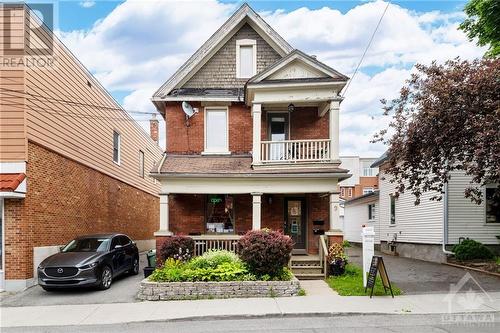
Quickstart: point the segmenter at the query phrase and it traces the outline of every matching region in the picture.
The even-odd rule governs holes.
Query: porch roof
[[[0,176],[0,191],[5,192],[11,192],[15,191],[25,178],[27,176],[23,173],[1,173]]]
[[[348,170],[339,168],[333,165],[324,165],[313,167],[310,166],[306,167],[287,165],[282,168],[264,168],[254,169],[252,166],[252,157],[249,155],[227,156],[178,155],[167,155],[160,166],[152,171],[152,175],[158,174],[168,176],[228,177],[233,176],[281,177],[305,176],[312,177],[316,175],[323,177],[328,176],[337,177],[339,180],[349,178]]]

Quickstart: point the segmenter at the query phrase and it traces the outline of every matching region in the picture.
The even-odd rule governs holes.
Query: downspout
[[[444,188],[444,203],[443,234],[442,249],[443,253],[447,254],[448,255],[454,255],[454,253],[450,251],[446,250],[446,245],[448,242],[448,183],[445,183]]]

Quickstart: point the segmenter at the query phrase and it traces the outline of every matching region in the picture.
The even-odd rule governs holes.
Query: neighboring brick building
[[[14,68],[0,67],[0,103],[0,177],[1,245],[0,290],[22,290],[36,282],[36,267],[47,256],[59,250],[59,246],[65,244],[78,235],[120,231],[131,236],[141,249],[154,247],[154,234],[159,224],[159,184],[146,174],[161,157],[161,149],[112,98],[96,80],[58,40],[54,39],[53,48],[54,66],[49,68]],[[19,4],[11,13],[19,31],[26,27],[24,21],[29,9]],[[37,32],[39,38],[45,40],[53,34],[47,30]],[[153,134],[157,133],[157,120],[151,122]],[[4,44],[0,44],[0,59],[4,54]],[[6,7],[0,7],[0,13],[3,18]]]
[[[152,175],[161,182],[160,203],[160,230],[156,233],[158,246],[173,234],[190,234],[201,248],[211,240],[231,242],[249,230],[267,228],[282,230],[291,236],[295,243],[294,254],[318,253],[319,235],[326,233],[334,237],[341,236],[339,220],[339,193],[338,182],[349,177],[347,170],[339,168],[339,111],[341,98],[338,94],[349,78],[300,51],[295,50],[245,3],[153,96],[153,102],[166,121],[166,154]]]
[[[376,167],[372,168],[371,165],[377,158],[362,158],[358,156],[348,156],[342,157],[341,155],[340,159],[342,168],[347,169],[352,176],[348,179],[344,180],[339,183],[340,189],[340,197],[346,200],[350,200],[375,191],[378,190],[378,168]]]

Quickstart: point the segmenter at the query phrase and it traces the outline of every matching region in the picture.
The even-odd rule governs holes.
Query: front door
[[[286,198],[285,205],[285,233],[291,237],[294,242],[294,252],[299,253],[306,253],[306,205],[305,198]]]
[[[274,143],[270,143],[268,160],[276,161],[283,160],[288,152],[285,151],[285,145],[282,141],[288,140],[289,136],[289,117],[288,113],[276,113],[272,112],[268,114],[268,139]]]

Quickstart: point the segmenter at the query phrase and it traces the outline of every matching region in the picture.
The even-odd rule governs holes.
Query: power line
[[[15,93],[31,96],[37,98],[42,98],[50,101],[59,103],[75,105],[75,106],[90,107],[96,108],[101,110],[114,111],[126,111],[127,113],[136,114],[154,115],[158,115],[158,112],[146,112],[130,110],[126,110],[122,108],[113,107],[94,104],[85,103],[69,100],[60,99],[31,93],[23,91],[4,88],[0,88],[0,90]]]
[[[344,97],[350,85],[359,69],[366,54],[369,48],[382,21],[382,20],[386,13],[390,4],[389,0],[375,28],[367,45],[357,66],[351,78],[347,84],[341,96]]]

